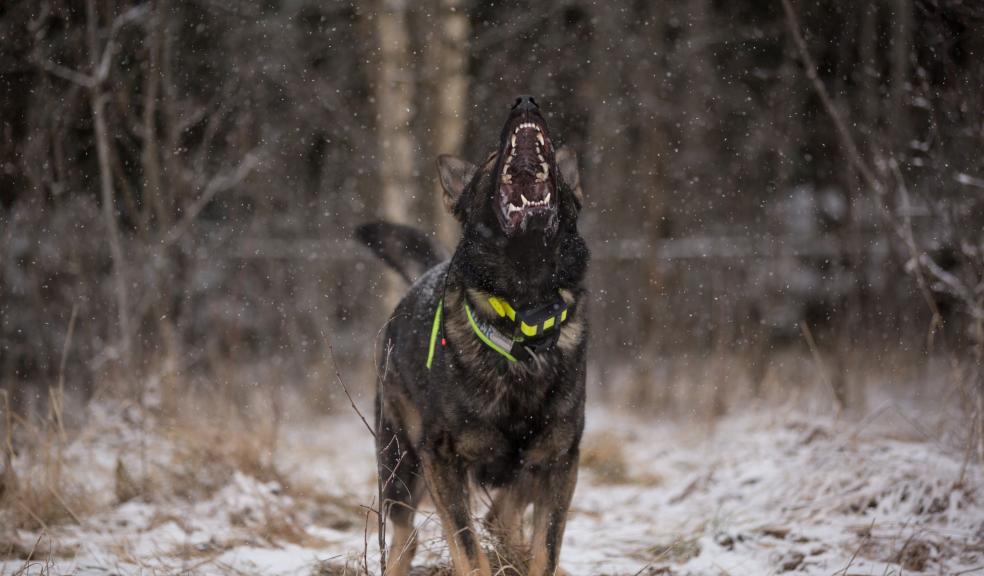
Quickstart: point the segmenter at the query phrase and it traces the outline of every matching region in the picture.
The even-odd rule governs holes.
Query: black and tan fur
[[[438,163],[447,206],[463,226],[463,237],[450,261],[436,263],[438,251],[426,247],[426,236],[404,227],[381,223],[361,227],[359,237],[407,278],[427,267],[393,313],[384,337],[390,351],[384,357],[376,403],[378,461],[385,508],[393,525],[386,575],[406,576],[415,550],[414,511],[427,489],[441,519],[456,575],[490,575],[489,562],[480,544],[472,518],[472,487],[493,495],[484,523],[495,537],[514,546],[523,546],[523,512],[533,504],[532,536],[529,540],[529,574],[536,576],[559,574],[558,560],[569,504],[575,487],[585,399],[586,295],[583,283],[589,253],[576,227],[581,202],[575,158],[563,149],[555,153],[548,138],[536,151],[549,166],[523,174],[522,149],[507,134],[519,116],[533,118],[545,133],[546,127],[533,100],[518,99],[496,151],[477,167],[457,158],[442,157]],[[573,306],[555,347],[539,355],[536,362],[512,363],[480,342],[469,325],[463,308],[466,297],[476,313],[508,334],[513,329],[488,306],[487,295],[503,296],[517,308],[536,305],[558,293]],[[552,191],[546,209],[525,211],[510,220],[515,208],[507,214],[501,203],[515,197],[535,177],[542,191]],[[435,309],[443,297],[444,321],[431,369],[425,367]],[[512,171],[514,187],[499,189],[504,169]],[[513,163],[508,166],[501,161],[507,150]]]

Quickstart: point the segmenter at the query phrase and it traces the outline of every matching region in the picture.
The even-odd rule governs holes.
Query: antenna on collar
[[[446,296],[448,281],[451,272],[460,247],[460,244],[452,254],[450,259],[443,283],[440,302],[442,306]],[[442,314],[440,320],[440,328],[442,347],[446,345],[446,333],[445,326],[446,314]],[[466,240],[462,240],[463,243]]]

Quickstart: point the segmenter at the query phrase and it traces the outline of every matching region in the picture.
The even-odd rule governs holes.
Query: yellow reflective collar
[[[534,338],[545,335],[547,331],[557,328],[566,321],[569,307],[559,294],[554,301],[545,305],[522,310],[518,313],[512,305],[503,298],[495,296],[489,296],[488,301],[493,310],[502,318],[507,318],[516,325],[516,336],[523,339],[528,338]]]

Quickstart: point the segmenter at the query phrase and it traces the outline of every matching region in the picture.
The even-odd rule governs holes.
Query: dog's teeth
[[[540,145],[545,145],[544,137],[538,128],[537,133],[537,139]]]
[[[521,193],[521,197],[523,204],[524,207],[530,204],[529,200],[523,195]]]
[[[552,195],[548,192],[544,200],[544,203],[547,204],[549,203],[551,196]]]
[[[514,134],[511,138],[511,145],[515,150],[516,142],[516,135]]]
[[[540,165],[543,171],[544,175],[548,175],[549,173],[549,167],[548,163],[544,162],[543,161]]]

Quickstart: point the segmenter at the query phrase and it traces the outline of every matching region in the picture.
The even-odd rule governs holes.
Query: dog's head
[[[556,149],[538,105],[530,95],[517,98],[503,128],[498,147],[480,167],[461,159],[446,155],[439,158],[439,173],[444,192],[445,207],[464,225],[484,224],[491,229],[497,229],[509,240],[535,235],[551,240],[561,226],[575,224],[582,202],[576,156],[566,148]]]

